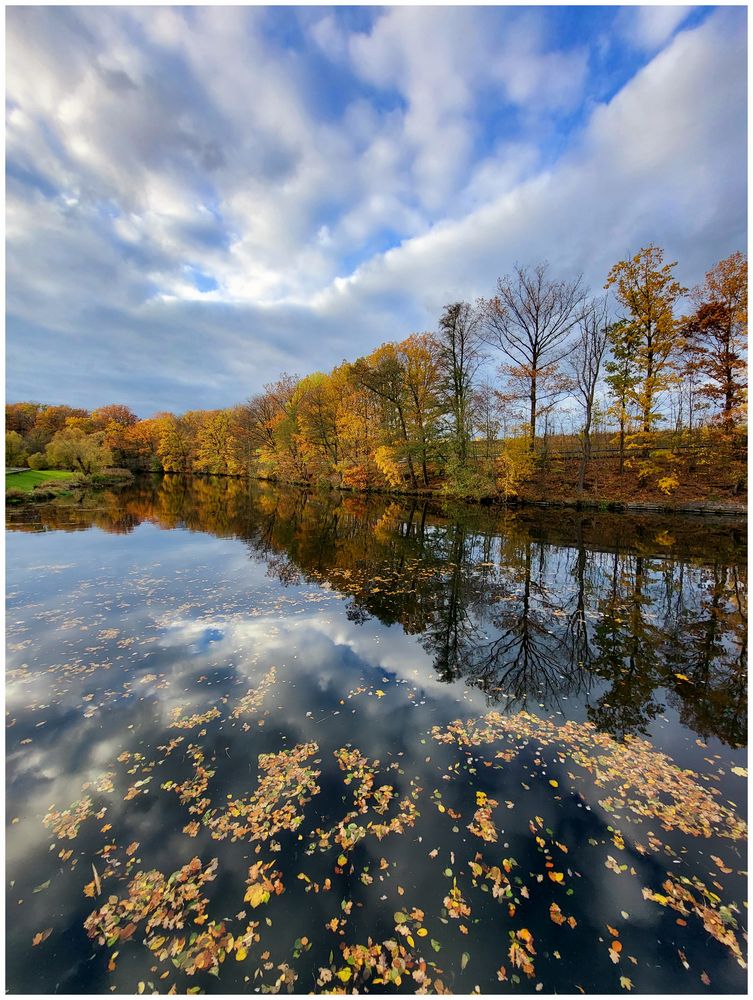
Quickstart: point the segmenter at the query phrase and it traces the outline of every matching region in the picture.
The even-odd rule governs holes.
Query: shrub
[[[534,475],[536,464],[536,457],[530,448],[530,438],[526,435],[510,438],[504,441],[500,455],[497,461],[497,476],[498,484],[505,497],[512,497],[517,496],[521,486]]]
[[[30,469],[39,471],[40,470],[45,470],[49,468],[46,456],[41,452],[35,452],[28,457],[28,465]]]

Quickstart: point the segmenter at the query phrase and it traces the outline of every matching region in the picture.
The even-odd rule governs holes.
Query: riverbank
[[[326,486],[330,489],[345,495],[371,495],[388,497],[403,500],[411,498],[444,502],[458,502],[504,508],[554,508],[602,512],[651,513],[711,515],[721,515],[747,518],[747,495],[741,499],[718,498],[712,494],[693,499],[686,496],[676,498],[650,494],[644,499],[627,499],[620,495],[580,496],[557,496],[554,492],[541,490],[535,492],[529,487],[517,495],[506,497],[499,493],[479,494],[465,494],[440,488],[426,488],[419,490],[383,489],[379,488],[361,489],[339,486]],[[311,484],[299,483],[287,483],[267,477],[254,477],[257,481],[312,490]]]
[[[658,491],[637,487],[626,478],[623,489],[579,496],[573,491],[568,495],[541,483],[531,482],[515,496],[479,492],[472,494],[451,491],[440,485],[417,490],[373,487],[360,489],[332,484],[313,484],[302,482],[286,482],[268,477],[252,476],[252,480],[284,487],[292,487],[314,492],[331,491],[348,496],[380,496],[404,501],[409,499],[438,501],[445,503],[468,503],[494,508],[546,508],[618,513],[652,513],[726,516],[747,518],[747,495],[737,498],[715,494],[709,489],[698,489],[695,497],[692,486],[686,486],[681,496],[667,496]],[[73,474],[50,471],[39,473],[30,471],[16,475],[26,479],[40,477],[34,482],[25,482],[20,489],[11,487],[19,480],[16,476],[6,476],[6,503],[11,505],[48,503],[60,500],[79,502],[87,492],[119,488],[133,481],[133,476],[125,470],[84,479]],[[195,473],[185,478],[244,480],[244,476],[210,476]],[[183,474],[139,472],[136,476],[179,476]]]
[[[6,505],[42,504],[62,500],[82,500],[86,492],[120,488],[132,482],[135,477],[126,469],[111,470],[106,473],[85,476],[65,470],[36,470],[26,469],[21,471],[6,472]]]

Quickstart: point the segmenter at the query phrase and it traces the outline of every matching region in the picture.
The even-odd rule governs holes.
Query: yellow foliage
[[[520,488],[533,474],[535,470],[535,457],[530,447],[530,439],[526,436],[512,437],[505,441],[502,447],[502,451],[497,461],[497,483],[505,497],[517,496]]]
[[[375,450],[374,455],[374,460],[377,467],[391,487],[396,487],[400,485],[403,478],[401,468],[394,456],[394,450],[386,445],[382,445]]]

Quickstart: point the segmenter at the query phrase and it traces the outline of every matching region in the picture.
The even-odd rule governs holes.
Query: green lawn
[[[29,469],[19,473],[6,474],[6,489],[15,489],[30,493],[37,484],[54,480],[59,480],[63,481],[73,478],[73,472],[58,470],[42,470],[38,471]]]

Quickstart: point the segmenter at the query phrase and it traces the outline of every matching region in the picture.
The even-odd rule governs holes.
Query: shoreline
[[[244,480],[268,484],[281,488],[299,489],[311,493],[338,493],[344,496],[377,496],[405,500],[421,500],[446,503],[462,503],[490,508],[520,509],[525,508],[576,510],[596,513],[673,514],[735,517],[745,521],[748,515],[747,504],[698,500],[688,500],[662,503],[611,499],[566,498],[554,500],[526,497],[505,498],[500,495],[470,496],[447,494],[437,490],[423,490],[417,491],[373,488],[361,489],[336,485],[317,486],[309,483],[286,481],[267,477],[221,474],[165,472],[143,471],[133,472],[134,477],[169,477],[178,476],[187,478]],[[67,493],[67,497],[35,496],[32,490],[24,497],[6,498],[6,506],[54,503],[59,499],[70,498],[71,493],[84,494],[89,491],[98,492],[127,485],[127,481],[114,477],[108,481],[95,484],[78,484]]]
[[[370,495],[408,499],[421,499],[451,503],[456,502],[488,507],[509,508],[523,508],[528,507],[579,510],[600,513],[647,513],[737,516],[747,520],[747,503],[740,504],[700,500],[661,503],[632,501],[602,498],[598,500],[571,498],[551,500],[516,497],[505,498],[499,495],[477,497],[447,494],[440,491],[425,490],[417,491],[377,489],[359,489],[333,485],[325,488],[324,492],[334,491],[344,495]],[[287,482],[266,477],[250,477],[257,482],[263,482],[282,487],[290,487],[316,492],[317,487],[302,483]]]

